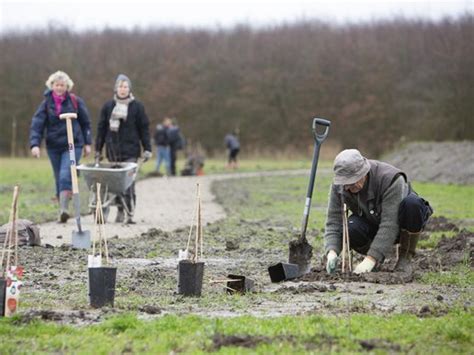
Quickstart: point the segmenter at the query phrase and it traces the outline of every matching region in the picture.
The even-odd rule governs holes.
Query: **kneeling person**
[[[365,256],[364,260],[355,268],[354,273],[358,274],[372,271],[377,263],[382,263],[395,242],[400,244],[399,257],[394,271],[401,272],[412,272],[411,259],[414,254],[419,237],[429,217],[433,211],[427,202],[416,194],[412,189],[404,172],[386,163],[375,160],[367,160],[357,149],[347,149],[338,154],[334,162],[334,168],[335,176],[330,191],[325,234],[325,250],[327,257],[327,273],[335,272],[337,257],[342,248],[342,204],[345,203],[352,214],[348,217],[349,240],[350,248]]]

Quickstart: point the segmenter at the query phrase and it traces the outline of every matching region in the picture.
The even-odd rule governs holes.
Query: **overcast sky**
[[[137,26],[142,28],[168,26],[193,27],[230,27],[236,24],[247,24],[255,26],[261,26],[293,21],[301,19],[318,19],[332,23],[354,22],[403,16],[409,18],[415,17],[435,20],[447,16],[455,17],[467,12],[472,14],[474,10],[474,0],[311,0],[156,0],[152,1],[136,0],[123,1],[119,0],[75,0],[53,1],[40,0],[34,1],[10,0],[0,0],[0,31],[21,30],[66,25],[71,26],[73,30],[98,29],[106,27],[132,28]]]

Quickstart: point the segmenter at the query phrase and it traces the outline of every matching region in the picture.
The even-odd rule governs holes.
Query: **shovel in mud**
[[[76,222],[78,230],[72,232],[72,245],[74,248],[85,249],[89,249],[91,246],[91,236],[90,231],[82,229],[80,211],[80,203],[78,183],[76,164],[72,120],[77,118],[77,113],[64,113],[60,115],[60,119],[65,119],[66,121],[68,144],[69,154],[70,158],[72,186],[73,196],[72,196]]]
[[[310,272],[312,253],[312,246],[307,242],[306,234],[313,190],[321,145],[327,137],[331,123],[329,120],[318,118],[314,118],[312,127],[315,143],[312,164],[310,177],[305,204],[302,222],[301,233],[300,237],[296,240],[291,241],[289,244],[289,264],[297,264],[299,268],[299,277]],[[326,128],[323,133],[318,133],[318,126],[322,126]]]

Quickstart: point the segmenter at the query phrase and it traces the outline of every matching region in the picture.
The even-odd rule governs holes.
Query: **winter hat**
[[[119,74],[117,77],[114,88],[114,92],[116,92],[118,87],[121,82],[126,81],[128,84],[131,92],[132,88],[132,84],[131,81],[127,76],[123,74]]]
[[[361,154],[357,149],[348,149],[344,150],[337,155],[334,161],[334,165],[333,169],[335,173],[334,182],[335,185],[350,185],[355,183],[365,176],[369,172],[370,168],[370,164],[368,160],[364,157]]]

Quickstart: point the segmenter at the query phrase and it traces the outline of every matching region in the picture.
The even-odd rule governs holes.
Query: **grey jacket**
[[[362,216],[371,224],[378,226],[378,230],[367,254],[381,262],[391,249],[399,233],[398,212],[401,201],[408,195],[410,189],[405,173],[389,164],[374,160],[370,160],[371,169],[368,174],[368,179],[363,189],[357,195],[344,190],[342,185],[332,185],[330,190],[325,233],[325,246],[326,254],[330,249],[334,250],[339,254],[342,248],[342,218],[341,195],[352,214]]]

